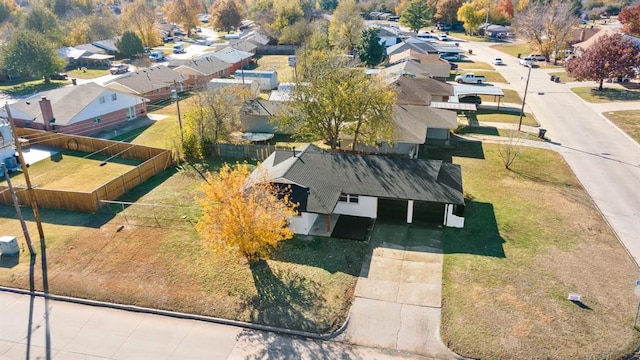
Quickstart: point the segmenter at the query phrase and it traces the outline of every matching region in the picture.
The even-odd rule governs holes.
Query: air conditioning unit
[[[18,255],[20,251],[17,240],[15,236],[0,236],[0,254],[8,256]]]

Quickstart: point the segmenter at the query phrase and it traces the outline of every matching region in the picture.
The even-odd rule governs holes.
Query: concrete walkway
[[[441,342],[440,330],[442,299],[442,267],[443,261],[441,231],[437,229],[428,229],[398,225],[376,224],[371,241],[371,253],[364,263],[355,292],[355,298],[346,329],[336,340],[364,346],[379,347],[433,357],[440,359],[460,359]]]

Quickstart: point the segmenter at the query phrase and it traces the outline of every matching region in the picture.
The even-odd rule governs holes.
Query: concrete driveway
[[[371,253],[363,265],[355,292],[355,297],[346,329],[336,340],[369,347],[377,347],[445,359],[456,359],[460,357],[450,351],[441,341],[440,333],[443,253],[442,249],[441,231],[435,227],[431,229],[404,224],[396,225],[376,223],[371,240]]]

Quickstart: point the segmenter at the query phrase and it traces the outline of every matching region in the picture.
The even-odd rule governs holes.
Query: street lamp
[[[524,113],[524,107],[525,105],[528,88],[530,77],[531,70],[533,66],[531,63],[529,66],[528,64],[528,72],[526,84],[523,99],[518,126],[518,130],[520,133],[521,129],[522,121]]]

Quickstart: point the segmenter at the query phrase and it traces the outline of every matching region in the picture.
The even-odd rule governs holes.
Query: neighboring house
[[[434,79],[426,78],[415,78],[398,75],[390,77],[385,80],[390,87],[396,91],[397,95],[396,105],[420,105],[429,106],[432,101],[441,102],[448,102],[450,97],[454,95],[453,85],[448,84]]]
[[[590,47],[602,37],[604,36],[608,36],[618,33],[608,29],[602,29],[591,36],[587,39],[581,42],[575,43],[572,45],[574,49],[574,54],[579,55],[583,51],[587,50]]]
[[[484,36],[486,33],[486,36],[494,38],[498,38],[499,37],[504,38],[508,37],[511,32],[510,27],[501,25],[489,24],[490,25],[484,24],[479,29],[479,34]]]
[[[593,36],[600,31],[600,28],[594,27],[593,26],[589,28],[583,27],[585,28],[574,28],[570,30],[568,37],[567,44],[566,43],[567,48],[571,48],[574,45],[585,41],[589,39]]]
[[[111,64],[115,57],[112,55],[105,54],[103,50],[90,44],[82,44],[74,47],[58,48],[58,56],[64,60],[67,68],[77,67],[100,68],[107,68],[111,66]]]
[[[81,85],[59,88],[41,93],[31,98],[21,100],[9,106],[16,126],[35,129],[87,136],[136,118],[146,114],[146,99],[141,97],[117,90],[103,87],[92,82]]]
[[[389,141],[381,140],[374,146],[368,146],[360,143],[356,144],[355,150],[368,153],[389,154],[401,154],[406,155],[411,158],[417,158],[420,146],[433,140],[444,141],[449,140],[450,135],[450,131],[457,127],[457,115],[455,111],[446,110],[434,108],[422,105],[396,105],[393,110],[393,117],[394,127],[393,138]],[[345,149],[352,149],[352,137],[341,136],[340,148]]]
[[[105,54],[113,55],[117,54],[118,50],[116,44],[119,41],[121,37],[120,36],[113,38],[104,40],[96,41],[91,43],[92,45],[101,49],[107,53]]]
[[[240,111],[240,121],[243,132],[258,133],[289,133],[275,128],[271,122],[274,116],[285,109],[288,103],[281,101],[273,101],[258,99],[253,99],[245,102]]]
[[[377,34],[380,39],[380,43],[384,45],[385,47],[389,47],[396,44],[401,40],[398,33],[395,29],[386,27],[379,27]]]
[[[222,49],[211,54],[213,56],[231,65],[229,70],[231,74],[232,73],[241,68],[245,66],[249,65],[253,58],[253,54],[249,52],[239,50],[232,47],[226,47]]]
[[[246,40],[239,39],[238,41],[230,43],[230,46],[235,49],[253,54],[254,55],[255,55],[259,46],[253,42]]]
[[[370,155],[361,155],[327,152],[314,145],[308,144],[293,150],[276,150],[262,164],[268,175],[268,180],[277,185],[290,188],[292,201],[299,204],[297,209],[300,214],[289,220],[296,234],[308,234],[317,228],[324,229],[325,236],[331,234],[335,218],[344,215],[376,219],[381,207],[386,203],[392,202],[406,208],[406,223],[412,223],[414,219],[414,204],[418,203],[438,211],[438,223],[454,227],[464,227],[464,199],[460,166],[437,160],[422,160]]]
[[[426,54],[418,52],[412,49],[407,49],[403,51],[395,53],[394,55],[390,57],[388,63],[391,65],[408,60],[414,60],[428,67],[430,76],[431,77],[438,80],[445,81],[450,74],[451,66],[449,62],[440,58],[440,56],[436,54]]]
[[[152,102],[158,102],[170,98],[173,90],[180,92],[185,90],[184,84],[187,79],[181,74],[165,66],[156,66],[151,68],[128,73],[106,84],[106,87],[147,98]]]
[[[204,86],[212,79],[217,78],[227,78],[230,74],[231,64],[225,62],[213,56],[209,56],[196,60],[172,60],[169,65],[175,71],[182,75],[186,78],[185,82],[185,86],[195,86],[199,85]]]
[[[445,61],[436,56],[438,62],[430,63],[423,63],[415,59],[407,59],[388,66],[380,71],[386,75],[403,75],[427,78],[432,78],[439,81],[446,81],[450,71],[450,65]],[[446,68],[446,74],[445,76],[444,68]],[[428,56],[433,56],[435,55],[425,55]]]
[[[403,52],[407,50],[412,50],[418,53],[425,54],[437,54],[438,52],[434,43],[427,42],[416,38],[410,38],[387,48],[387,55],[390,59],[395,54]]]

